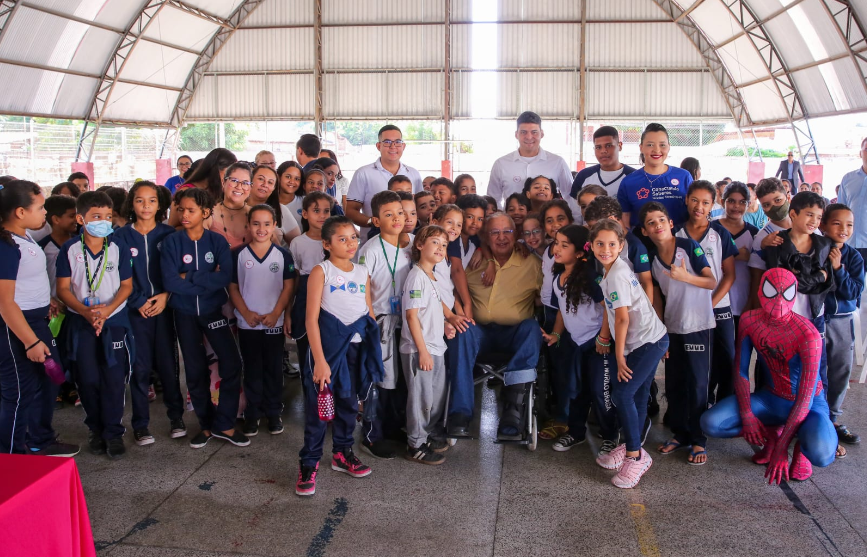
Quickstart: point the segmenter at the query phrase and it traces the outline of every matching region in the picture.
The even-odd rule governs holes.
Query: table
[[[80,479],[74,459],[70,458],[1,454],[0,459],[0,553],[4,557],[96,557],[91,527]]]

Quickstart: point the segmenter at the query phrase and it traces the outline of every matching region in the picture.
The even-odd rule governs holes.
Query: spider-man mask
[[[762,275],[759,290],[759,300],[764,311],[773,319],[781,319],[789,315],[792,311],[794,304],[798,286],[796,276],[791,272],[781,268],[775,268],[767,271]]]

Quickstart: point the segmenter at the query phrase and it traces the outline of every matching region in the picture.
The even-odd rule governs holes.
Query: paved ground
[[[367,457],[375,472],[361,481],[337,474],[324,465],[314,498],[300,498],[294,494],[298,451],[302,442],[301,407],[297,380],[286,384],[285,434],[273,436],[261,432],[246,449],[214,441],[202,450],[191,450],[186,440],[171,440],[160,400],[152,404],[152,430],[158,442],[145,448],[129,444],[129,457],[119,463],[84,452],[77,457],[100,555],[115,557],[318,556],[445,556],[606,555],[610,550],[622,555],[660,556],[707,555],[867,556],[867,485],[863,473],[865,447],[850,448],[849,456],[816,473],[808,482],[769,487],[763,480],[763,469],[750,463],[751,448],[742,440],[711,441],[709,463],[703,467],[687,466],[685,452],[657,458],[637,490],[618,490],[608,483],[612,474],[594,465],[596,438],[566,453],[556,453],[544,442],[534,454],[523,447],[495,445],[495,396],[492,390],[479,386],[481,440],[458,442],[442,467],[428,467],[402,460],[380,461]],[[867,385],[852,383],[846,403],[845,423],[867,435]],[[57,427],[64,440],[85,444],[82,409],[65,408],[57,412]],[[653,447],[667,436],[661,425],[654,425],[648,444]],[[193,413],[184,416],[192,433],[197,430]]]

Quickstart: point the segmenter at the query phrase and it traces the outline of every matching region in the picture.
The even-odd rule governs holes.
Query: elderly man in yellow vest
[[[521,440],[527,384],[535,380],[542,338],[540,328],[534,317],[535,304],[540,295],[542,280],[541,261],[532,255],[526,257],[515,249],[517,236],[515,224],[509,216],[503,213],[493,213],[486,221],[484,231],[497,267],[497,275],[491,287],[483,284],[483,269],[467,271],[467,280],[473,305],[473,313],[476,323],[447,342],[451,390],[448,421],[448,436],[453,437],[466,437],[474,409],[473,367],[478,356],[488,354],[506,354],[511,355],[504,373],[505,385],[501,393],[503,410],[498,429],[498,438],[502,440]]]

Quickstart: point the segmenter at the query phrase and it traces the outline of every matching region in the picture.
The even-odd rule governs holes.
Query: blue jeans
[[[614,439],[616,435],[616,415],[610,396],[611,374],[615,372],[615,359],[612,354],[602,355],[596,352],[596,341],[595,337],[579,346],[568,336],[561,341],[560,352],[561,359],[556,370],[554,385],[557,395],[557,420],[568,425],[570,434],[577,439],[585,438],[587,417],[592,404],[603,439]]]
[[[803,453],[812,464],[819,467],[825,467],[834,461],[838,442],[836,431],[829,417],[829,410],[824,391],[813,398],[810,410],[799,428],[797,433]],[[704,414],[701,421],[703,430],[708,436],[720,438],[732,438],[741,434],[742,426],[739,408],[736,396],[731,396],[718,403]],[[768,390],[764,389],[749,396],[753,413],[766,426],[784,425],[795,402],[778,397]]]
[[[447,341],[447,355],[449,367],[450,393],[449,415],[458,413],[467,416],[472,416],[474,409],[474,393],[473,368],[479,354],[506,353],[512,355],[505,369],[504,379],[507,386],[530,382],[536,380],[536,371],[542,340],[540,327],[535,319],[527,319],[513,326],[493,324],[469,325],[468,330]]]
[[[663,357],[669,346],[669,339],[666,333],[661,339],[655,342],[645,344],[626,355],[627,365],[632,371],[632,378],[627,382],[612,379],[612,397],[624,437],[627,451],[638,451],[641,447],[641,432],[646,419],[650,387],[655,375],[658,364]]]

